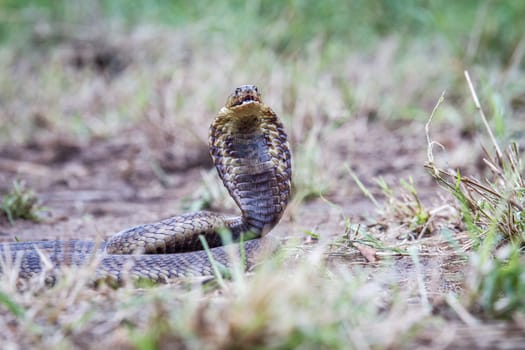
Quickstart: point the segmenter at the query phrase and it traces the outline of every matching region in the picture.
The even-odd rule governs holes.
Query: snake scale
[[[211,248],[210,252],[217,263],[229,266],[231,255],[223,245],[219,232],[225,228],[229,230],[234,241],[238,241],[245,237],[253,238],[243,243],[232,245],[239,255],[241,249],[245,256],[247,269],[255,262],[260,251],[268,239],[263,237],[278,223],[287,205],[291,190],[291,155],[283,125],[271,108],[264,104],[256,86],[244,85],[236,89],[231,95],[210,126],[209,147],[214,164],[223,183],[241,211],[241,216],[226,216],[216,213],[204,211],[176,216],[158,222],[137,226],[117,233],[99,245],[89,241],[48,241],[5,243],[0,245],[0,251],[3,269],[10,263],[19,265],[19,277],[28,278],[48,269],[52,271],[63,265],[85,265],[94,258],[98,260],[96,273],[98,278],[107,277],[120,280],[126,275],[160,281],[166,281],[176,277],[213,275],[213,268],[207,253],[203,248],[199,236],[203,236]]]

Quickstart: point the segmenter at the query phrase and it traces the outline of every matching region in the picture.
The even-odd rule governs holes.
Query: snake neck
[[[281,218],[289,199],[291,183],[291,166],[290,153],[286,134],[280,121],[274,112],[267,106],[258,103],[235,110],[223,108],[210,127],[210,151],[219,175],[227,189],[241,211],[242,215],[241,219],[231,225],[234,236],[240,233],[249,231],[258,236],[263,235],[273,228]]]

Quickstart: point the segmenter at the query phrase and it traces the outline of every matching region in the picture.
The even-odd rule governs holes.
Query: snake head
[[[261,96],[256,86],[254,85],[242,85],[235,90],[229,97],[226,103],[226,107],[230,109],[238,107],[249,104],[261,103]]]

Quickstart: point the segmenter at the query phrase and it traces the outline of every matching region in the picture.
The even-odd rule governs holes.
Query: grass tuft
[[[522,248],[525,244],[525,180],[523,174],[522,156],[517,143],[511,143],[506,150],[502,151],[491,129],[469,75],[465,71],[465,76],[476,108],[492,143],[493,154],[483,147],[485,155],[484,162],[488,170],[483,179],[464,175],[458,170],[447,170],[435,165],[431,147],[436,143],[430,140],[428,133],[428,125],[435,111],[432,114],[426,128],[428,145],[428,160],[425,167],[431,176],[458,201],[464,224],[471,238],[475,248],[470,257],[471,268],[468,274],[469,280],[466,303],[470,310],[487,318],[510,318],[525,311],[525,266],[522,254]],[[443,96],[438,103],[442,102]]]
[[[525,198],[524,181],[519,149],[517,143],[512,143],[504,153],[502,158],[496,156],[484,158],[490,172],[484,181],[472,176],[464,176],[459,171],[440,169],[430,162],[425,165],[431,175],[449,192],[458,200],[465,223],[479,244],[486,238],[488,232],[493,232],[505,241],[509,240],[522,245],[525,241]]]
[[[503,318],[510,319],[518,313],[524,314],[525,310],[525,264],[520,248],[513,244],[502,246],[497,250],[495,256],[490,259],[484,259],[482,255],[476,253],[471,259],[471,266],[473,273],[469,282],[469,290],[467,303],[471,309],[482,315],[486,318]]]
[[[381,216],[389,221],[393,221],[398,222],[402,231],[417,235],[418,238],[430,231],[429,227],[431,215],[430,211],[424,206],[419,197],[412,178],[404,179],[400,179],[401,190],[397,193],[381,178],[376,180],[383,193],[387,198],[387,202],[381,211]]]
[[[23,219],[35,221],[39,221],[41,218],[41,213],[43,209],[36,193],[31,189],[27,188],[24,182],[14,180],[13,187],[9,193],[2,197],[0,205],[0,214],[3,213],[12,225],[16,219]]]
[[[520,150],[517,143],[511,143],[504,153],[492,132],[468,73],[464,72],[477,110],[490,138],[494,151],[493,155],[483,146],[485,155],[484,162],[488,169],[488,173],[483,180],[470,176],[464,176],[457,170],[448,170],[438,167],[434,162],[431,148],[434,143],[430,141],[427,127],[428,153],[428,160],[425,167],[431,176],[458,200],[465,223],[478,243],[502,239],[506,241],[510,240],[516,244],[523,245],[525,241],[525,182]]]

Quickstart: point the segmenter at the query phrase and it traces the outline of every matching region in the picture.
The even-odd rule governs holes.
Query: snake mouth
[[[226,105],[230,108],[253,103],[261,103],[261,97],[256,86],[252,85],[244,85],[237,88],[234,93],[230,96]]]

